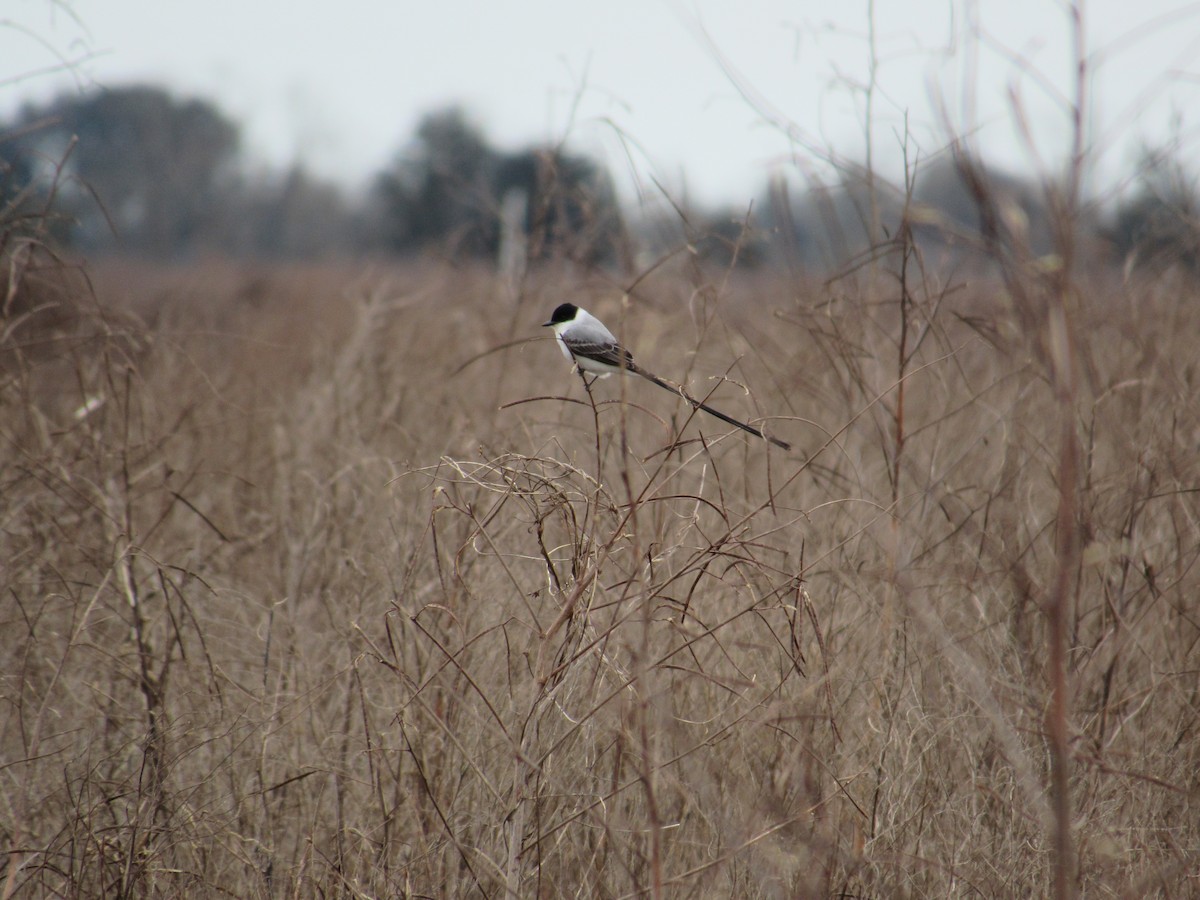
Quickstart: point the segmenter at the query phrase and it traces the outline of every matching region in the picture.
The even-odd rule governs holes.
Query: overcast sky
[[[1058,164],[1067,146],[1073,65],[1070,18],[1056,0],[882,0],[832,4],[825,0],[508,0],[402,0],[3,0],[0,10],[0,112],[8,116],[25,100],[45,100],[59,91],[146,81],[210,99],[241,124],[250,154],[277,168],[296,160],[346,185],[361,184],[399,151],[423,113],[454,101],[464,105],[495,145],[505,149],[560,139],[607,162],[627,198],[659,182],[703,202],[748,203],[776,168],[820,173],[822,156],[863,160],[869,59],[868,9],[874,8],[877,88],[873,103],[875,159],[889,175],[899,174],[905,120],[911,133],[910,155],[929,156],[945,146],[950,133],[973,133],[989,159],[1013,171]],[[1093,156],[1102,182],[1130,168],[1143,142],[1161,143],[1179,135],[1195,151],[1200,71],[1200,3],[1175,0],[1095,0],[1084,5],[1092,107]]]

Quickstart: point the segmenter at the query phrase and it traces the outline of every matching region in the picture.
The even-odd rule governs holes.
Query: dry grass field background
[[[555,269],[532,273],[516,292],[488,272],[439,266],[242,268],[217,263],[166,270],[111,263],[36,289],[36,298],[76,312],[6,316],[0,389],[0,720],[2,896],[471,897],[1018,897],[1050,895],[1059,876],[1091,898],[1200,894],[1200,603],[1200,290],[1177,271],[1129,276],[1099,267],[1070,279],[1030,269],[1008,284],[991,275],[857,273],[831,282],[666,266],[633,286]],[[590,398],[539,324],[564,299],[600,314],[649,368],[795,445],[790,455],[725,426],[639,379],[605,379]]]

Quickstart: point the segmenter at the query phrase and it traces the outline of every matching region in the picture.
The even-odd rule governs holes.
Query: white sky
[[[977,129],[979,145],[991,161],[1018,172],[1036,164],[1018,121],[1022,119],[1044,167],[1059,165],[1067,146],[1072,69],[1070,19],[1057,0],[885,0],[832,3],[826,0],[419,0],[0,0],[0,114],[11,115],[24,100],[44,101],[59,91],[148,80],[212,100],[241,125],[248,151],[277,168],[299,159],[319,174],[356,186],[388,162],[410,137],[421,114],[451,102],[462,102],[496,146],[506,149],[561,139],[606,161],[626,197],[658,181],[701,202],[744,204],[758,194],[775,167],[820,171],[820,156],[864,157],[865,86],[869,73],[868,10],[874,8],[878,92],[873,105],[876,161],[893,178],[902,170],[899,138],[907,115],[912,151],[927,157],[946,145],[947,135]],[[1200,3],[1175,0],[1093,0],[1084,6],[1093,103],[1089,116],[1099,183],[1129,171],[1141,144],[1180,137],[1194,150],[1200,66]]]

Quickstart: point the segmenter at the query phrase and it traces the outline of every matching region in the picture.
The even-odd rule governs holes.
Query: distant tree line
[[[797,186],[777,175],[751,208],[695,211],[683,218],[675,211],[655,224],[648,237],[658,251],[684,243],[693,254],[722,265],[773,266],[824,273],[845,270],[869,258],[885,258],[889,246],[905,227],[928,261],[955,263],[1018,249],[1035,260],[1056,254],[1058,234],[1044,184],[997,170],[970,156],[946,154],[915,169],[909,195],[879,177],[848,166],[835,181]],[[1200,275],[1200,182],[1177,154],[1145,150],[1128,189],[1114,205],[1086,203],[1070,224],[1086,255],[1112,262],[1155,267],[1180,266]]]
[[[264,171],[244,156],[239,125],[209,101],[178,97],[157,86],[135,85],[83,93],[66,93],[42,105],[26,105],[9,121],[0,121],[0,244],[27,220],[49,230],[60,244],[88,253],[124,253],[159,259],[180,259],[206,254],[285,259],[336,255],[437,253],[457,259],[485,258],[514,266],[560,257],[590,264],[630,260],[634,242],[653,259],[683,246],[696,258],[724,265],[786,265],[827,271],[865,251],[883,235],[896,235],[905,209],[921,208],[914,234],[928,251],[961,255],[980,242],[979,185],[1021,226],[1021,237],[1035,255],[1053,252],[1054,229],[1039,186],[969,161],[977,178],[964,179],[963,160],[947,158],[919,167],[911,198],[862,172],[846,171],[837,183],[794,189],[778,178],[769,184],[752,210],[697,210],[674,204],[658,220],[642,215],[631,238],[607,170],[589,158],[550,145],[509,152],[496,149],[462,110],[454,107],[428,113],[385,170],[376,174],[364,196],[352,197],[297,165],[283,173]],[[1200,193],[1195,179],[1176,154],[1146,152],[1134,188],[1109,212],[1079,225],[1109,246],[1119,259],[1179,263],[1200,271]]]
[[[431,249],[458,257],[495,257],[505,233],[504,203],[521,214],[510,226],[523,244],[521,258],[535,260],[560,255],[591,263],[613,260],[623,243],[623,227],[610,178],[595,161],[557,148],[531,148],[514,153],[501,152],[456,108],[429,113],[390,167],[376,176],[366,197],[356,200],[297,166],[284,174],[254,172],[242,153],[240,127],[210,101],[177,98],[160,87],[139,85],[91,92],[63,94],[42,106],[24,106],[12,121],[0,123],[0,223],[19,222],[23,216],[49,217],[61,244],[89,253],[120,253],[175,260],[206,253],[279,258],[358,253],[408,253]]]
[[[298,167],[280,177],[248,175],[238,125],[207,100],[178,99],[159,87],[131,86],[118,89],[64,94],[42,106],[25,105],[12,122],[0,123],[0,196],[8,219],[40,213],[49,215],[58,242],[87,253],[121,253],[161,259],[176,259],[208,252],[250,256],[299,255],[327,247],[339,251],[355,225],[353,212],[337,190],[312,178]]]

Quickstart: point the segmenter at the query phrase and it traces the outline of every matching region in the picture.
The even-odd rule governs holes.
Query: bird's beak
[[[550,327],[554,324],[552,323],[554,322],[548,321],[541,324],[541,327]]]

